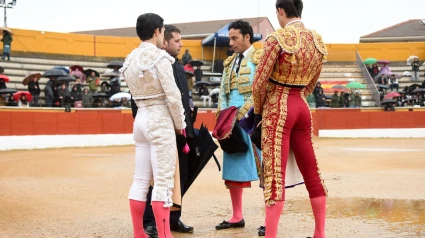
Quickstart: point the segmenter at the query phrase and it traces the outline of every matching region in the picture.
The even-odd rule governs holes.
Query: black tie
[[[239,61],[236,69],[236,73],[239,73],[239,69],[243,58],[244,58],[244,55],[243,54],[239,54]]]

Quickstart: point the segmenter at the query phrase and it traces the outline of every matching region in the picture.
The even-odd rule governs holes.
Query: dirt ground
[[[0,237],[16,238],[25,237],[35,237],[128,238],[132,237],[132,228],[127,196],[132,180],[134,161],[134,149],[131,145],[124,147],[58,149],[27,151],[0,151]],[[328,203],[327,237],[425,237],[425,154],[424,139],[315,139],[315,145],[321,171],[329,192]],[[255,182],[253,188],[244,190],[244,216],[247,228],[242,229],[218,231],[214,229],[215,225],[231,217],[231,205],[229,196],[214,162],[210,162],[184,198],[182,220],[196,229],[193,234],[174,234],[174,238],[193,237],[257,237],[257,228],[263,224],[264,214],[262,199],[262,191]],[[287,190],[287,199],[284,212],[280,220],[279,237],[304,237],[313,235],[314,223],[305,186],[300,186]],[[216,152],[220,160],[222,152]]]

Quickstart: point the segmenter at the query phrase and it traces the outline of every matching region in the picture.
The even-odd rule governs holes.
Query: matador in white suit
[[[172,189],[174,185],[174,177],[177,154],[175,133],[181,134],[186,125],[180,92],[176,85],[171,66],[175,59],[164,51],[159,49],[163,42],[164,35],[163,19],[158,15],[151,13],[147,13],[138,17],[136,29],[138,35],[142,42],[139,47],[133,50],[127,57],[124,64],[120,71],[130,90],[134,100],[138,107],[138,112],[134,122],[133,133],[136,146],[135,159],[135,171],[131,188],[129,194],[131,212],[135,238],[147,238],[142,225],[143,215],[146,204],[146,198],[152,177],[154,184],[151,201],[158,231],[158,238],[172,238],[169,225],[170,208],[173,204],[172,199]]]

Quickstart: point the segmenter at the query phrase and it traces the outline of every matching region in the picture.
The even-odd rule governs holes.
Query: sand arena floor
[[[0,151],[0,237],[51,237],[120,238],[132,237],[132,228],[127,197],[132,180],[134,160],[134,149],[131,145],[124,147],[59,149],[28,151]],[[323,177],[329,191],[328,206],[327,237],[425,237],[425,139],[316,139],[315,146]],[[174,238],[185,237],[257,237],[257,228],[263,224],[264,214],[261,190],[256,183],[244,192],[244,216],[247,228],[233,230],[215,231],[214,226],[231,216],[231,205],[228,192],[224,187],[221,177],[214,162],[210,162],[184,198],[182,221],[195,227],[194,234],[174,234]],[[305,187],[303,185],[287,191],[287,202],[280,222],[279,237],[302,237],[311,236],[314,228],[314,223]],[[217,152],[220,160],[222,152]]]

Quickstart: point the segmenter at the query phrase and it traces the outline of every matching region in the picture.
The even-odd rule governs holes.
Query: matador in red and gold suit
[[[306,98],[313,90],[319,77],[323,64],[326,60],[327,50],[321,36],[314,31],[306,28],[300,19],[288,22],[284,27],[269,35],[264,44],[264,51],[254,77],[253,89],[254,111],[257,121],[261,122],[261,143],[264,167],[264,200],[266,204],[266,237],[276,237],[280,215],[283,209],[285,196],[285,174],[289,149],[293,149],[297,164],[303,176],[310,198],[316,223],[315,237],[323,237],[318,233],[324,233],[319,229],[324,229],[327,190],[321,177],[313,145],[313,131],[312,118]]]

